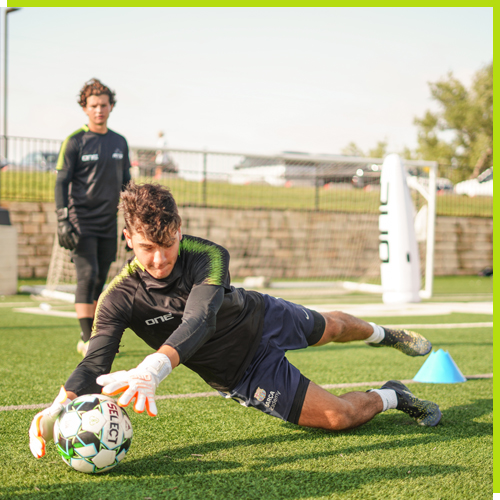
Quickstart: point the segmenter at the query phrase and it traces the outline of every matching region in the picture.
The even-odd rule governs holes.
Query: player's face
[[[113,107],[109,102],[109,95],[92,95],[87,98],[87,104],[83,109],[89,118],[89,126],[97,126],[99,127],[107,124],[108,117],[113,108]]]
[[[129,233],[125,228],[124,233],[128,246],[133,249],[136,257],[140,263],[150,275],[157,279],[162,279],[168,277],[172,271],[177,260],[180,241],[182,238],[180,227],[172,236],[171,240],[165,245],[159,245],[146,239],[143,234],[139,232],[135,232]]]

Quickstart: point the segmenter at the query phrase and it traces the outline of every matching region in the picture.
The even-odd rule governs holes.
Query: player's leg
[[[93,294],[98,272],[97,251],[97,238],[86,236],[81,237],[72,257],[75,264],[77,279],[77,285],[75,295],[75,308],[81,329],[81,339],[77,346],[77,350],[84,356],[86,352],[86,344],[90,338],[95,308]]]
[[[357,427],[369,421],[377,414],[383,411],[383,403],[381,398],[376,392],[353,392],[344,394],[340,396],[335,396],[314,383],[310,382],[304,401],[298,422],[298,425],[329,430],[344,430]]]
[[[370,323],[346,313],[338,311],[323,313],[325,320],[325,329],[323,335],[319,341],[313,345],[319,346],[332,342],[348,342],[358,340],[363,340],[369,345],[375,347],[389,346],[397,349],[410,356],[422,356],[428,354],[432,347],[431,342],[418,333],[407,330],[396,330],[383,327],[374,323]]]
[[[397,409],[407,414],[416,420],[418,424],[425,426],[435,426],[440,422],[441,413],[437,404],[417,397],[405,386],[400,381],[389,381],[379,389],[375,389],[368,392],[350,392],[337,397],[312,382],[308,386],[297,423],[302,426],[340,431],[357,427],[371,420],[376,414],[391,409]]]
[[[98,270],[93,293],[93,298],[96,303],[105,285],[111,264],[116,260],[117,248],[117,237],[112,238],[99,238],[98,241],[97,258]]]

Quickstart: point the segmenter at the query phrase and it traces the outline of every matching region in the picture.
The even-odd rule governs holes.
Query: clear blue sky
[[[378,140],[388,140],[391,151],[416,146],[416,130],[412,120],[432,107],[428,84],[452,72],[468,85],[474,73],[493,58],[493,8],[78,8],[25,8],[9,15],[9,135],[62,139],[87,121],[75,98],[84,81],[96,76],[116,91],[118,103],[110,118],[109,127],[126,136],[131,145],[155,145],[158,131],[164,129],[169,147],[271,153],[288,150],[316,153],[338,153],[352,140],[365,150],[375,146]]]

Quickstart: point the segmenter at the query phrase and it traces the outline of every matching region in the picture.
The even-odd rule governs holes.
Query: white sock
[[[396,392],[392,389],[373,389],[368,392],[375,392],[381,397],[383,404],[383,412],[389,409],[396,409],[397,405],[397,396]]]
[[[369,324],[373,327],[373,333],[369,338],[365,339],[365,342],[370,343],[379,343],[384,339],[385,335],[385,333],[382,327],[374,323],[370,322]]]

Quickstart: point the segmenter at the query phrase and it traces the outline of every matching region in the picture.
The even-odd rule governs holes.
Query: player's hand
[[[78,243],[79,237],[71,223],[67,219],[63,220],[59,220],[57,230],[59,244],[64,248],[70,250],[74,250]]]
[[[108,395],[116,395],[124,392],[118,401],[118,405],[123,407],[128,406],[133,399],[135,399],[134,407],[134,411],[138,413],[143,413],[145,409],[150,416],[156,416],[158,412],[155,400],[155,392],[160,382],[170,374],[172,370],[170,359],[166,355],[159,353],[155,353],[146,357],[143,362],[133,369],[128,371],[120,371],[100,376],[96,379],[97,383],[103,386],[103,394]]]
[[[29,429],[30,449],[35,458],[40,458],[45,455],[46,443],[53,439],[53,429],[55,421],[66,405],[71,401],[68,397],[64,387],[62,387],[59,393],[52,405],[36,415],[33,420]]]

